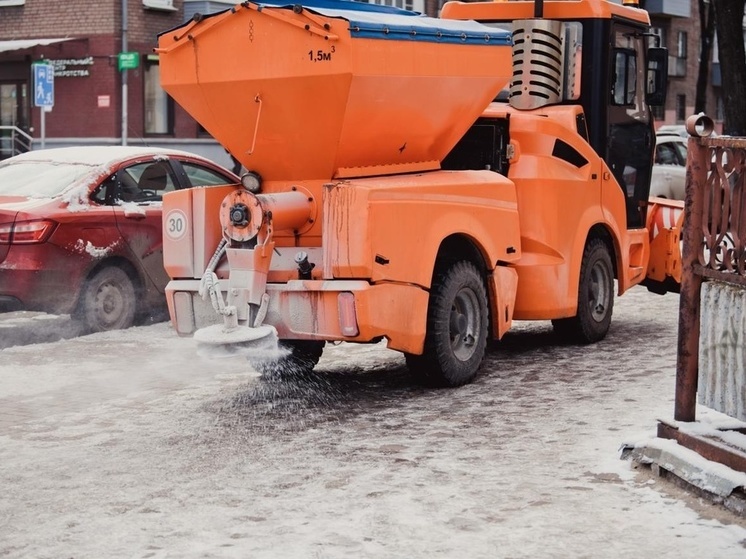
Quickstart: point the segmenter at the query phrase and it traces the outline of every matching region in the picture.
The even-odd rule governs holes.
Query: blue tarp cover
[[[403,40],[500,46],[510,45],[512,40],[510,31],[492,27],[470,20],[466,21],[442,19],[425,16],[420,13],[397,8],[348,0],[311,0],[289,4],[286,0],[263,0],[252,3],[258,6],[260,10],[264,7],[270,7],[290,9],[297,5],[323,16],[341,18],[349,21],[349,29],[352,37],[402,41]],[[199,17],[208,18],[230,10],[204,15]],[[159,36],[184,26],[187,23],[170,30],[159,33]]]
[[[351,35],[355,37],[396,40],[404,40],[472,44],[484,44],[502,46],[511,45],[511,33],[505,30],[495,28],[473,21],[450,20],[428,17],[418,13],[397,8],[345,0],[310,0],[296,3],[306,9],[324,16],[341,18],[348,21]],[[291,8],[295,5],[284,1],[263,0],[255,3],[259,6]]]

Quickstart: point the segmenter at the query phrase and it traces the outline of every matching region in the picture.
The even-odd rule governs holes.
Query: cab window
[[[636,104],[637,76],[637,60],[635,51],[631,49],[625,49],[619,48],[614,50],[614,76],[612,88],[612,101],[614,105],[623,106],[630,106]]]

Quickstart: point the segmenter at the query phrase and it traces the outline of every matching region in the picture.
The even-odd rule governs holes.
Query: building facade
[[[171,100],[160,87],[158,58],[154,51],[159,33],[179,25],[196,12],[209,13],[229,8],[234,2],[175,0],[115,0],[50,2],[46,0],[0,0],[0,134],[6,138],[0,157],[9,155],[12,147],[7,140],[11,133],[27,134],[33,138],[33,147],[95,144],[149,144],[188,149],[228,164],[227,156],[196,122]],[[34,65],[38,63],[51,64],[54,69],[54,106],[42,114],[43,109],[34,105]]]
[[[158,34],[181,24],[198,12],[204,14],[230,8],[234,0],[71,0],[60,2],[44,0],[0,0],[0,158],[10,156],[26,138],[29,147],[96,144],[144,144],[180,148],[199,153],[225,165],[231,164],[227,154],[198,124],[167,96],[160,86],[158,57],[154,52]],[[650,12],[654,29],[670,52],[667,106],[657,113],[658,124],[680,124],[693,112],[699,63],[698,3],[694,0],[647,0],[643,6]],[[50,63],[54,69],[54,106],[48,111],[34,105],[34,63]],[[722,114],[717,49],[713,49],[706,113],[720,122]],[[437,15],[443,0],[367,0],[373,2]],[[119,53],[125,53],[127,70]]]
[[[160,87],[158,57],[154,52],[158,34],[188,21],[195,13],[208,14],[227,9],[237,2],[230,0],[69,0],[62,2],[43,0],[0,0],[0,159],[29,148],[95,144],[143,144],[185,149],[208,157],[226,166],[231,163],[226,153],[197,123],[166,95]],[[54,71],[54,104],[50,111],[36,106],[34,94],[34,65],[38,63],[52,64]],[[425,0],[368,0],[377,3],[422,12],[426,9]],[[123,63],[137,67],[122,68]]]
[[[654,33],[660,37],[662,45],[667,47],[669,52],[668,83],[666,106],[656,113],[657,124],[684,124],[687,117],[695,113],[695,101],[700,62],[701,33],[698,0],[646,0],[643,5],[649,12]],[[720,70],[716,37],[714,40],[709,63],[708,82],[706,93],[706,104],[704,112],[716,121],[716,132],[721,132],[723,115]]]

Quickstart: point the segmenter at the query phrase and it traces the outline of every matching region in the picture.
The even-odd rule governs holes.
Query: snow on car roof
[[[10,171],[12,175],[12,169],[17,166],[37,165],[46,169],[46,173],[30,175],[48,185],[57,184],[56,190],[51,192],[47,189],[42,192],[36,191],[29,185],[22,194],[30,198],[44,199],[60,196],[68,205],[67,209],[72,212],[85,211],[89,208],[89,190],[91,182],[95,181],[112,172],[116,165],[125,160],[150,157],[155,160],[168,159],[169,156],[192,157],[201,160],[205,159],[189,152],[164,148],[129,146],[79,146],[36,150],[12,157],[0,162],[0,172]],[[23,179],[25,185],[26,174]]]
[[[50,161],[63,163],[82,164],[95,166],[106,165],[112,162],[133,157],[144,156],[173,155],[199,157],[195,154],[183,151],[165,148],[130,146],[78,146],[74,147],[64,147],[30,151],[6,160],[6,163],[18,161]]]

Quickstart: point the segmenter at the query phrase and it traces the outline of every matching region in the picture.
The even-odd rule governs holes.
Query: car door
[[[129,248],[134,260],[142,269],[154,288],[162,294],[169,279],[163,266],[162,222],[162,194],[180,188],[171,164],[167,159],[155,160],[151,158],[122,165],[112,179],[114,187],[108,202],[114,209],[117,226],[123,241]]]

